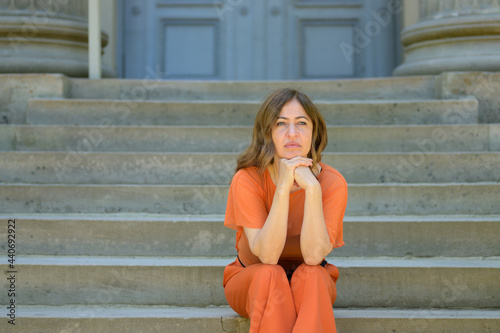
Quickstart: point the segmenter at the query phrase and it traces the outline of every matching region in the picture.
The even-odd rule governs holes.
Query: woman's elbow
[[[308,257],[304,257],[304,262],[307,266],[308,265],[312,266],[321,264],[321,261],[322,263],[324,257],[319,258],[317,257],[312,256]]]
[[[264,264],[272,265],[276,265],[277,264],[279,260],[274,258],[259,257],[260,261]]]
[[[330,243],[327,248],[318,249],[317,247],[315,251],[302,251],[304,262],[308,265],[319,265],[328,254],[332,251],[333,247]]]
[[[277,264],[279,260],[279,256],[267,255],[257,255],[257,256],[262,263],[265,264],[275,265]]]
[[[251,252],[257,257],[258,257],[261,262],[261,263],[266,264],[275,265],[277,264],[279,260],[279,256],[269,254],[265,254],[261,253],[256,249],[251,249]]]

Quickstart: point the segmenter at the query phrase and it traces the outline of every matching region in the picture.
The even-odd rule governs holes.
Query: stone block
[[[119,214],[17,214],[0,216],[5,220],[15,217],[17,221],[17,230],[21,236],[16,244],[19,252],[26,255],[125,256],[167,256],[190,257],[205,256],[216,257],[236,255],[235,242],[236,232],[223,226],[224,215],[177,215],[124,213]],[[500,216],[455,216],[431,215],[429,216],[346,216],[344,220],[344,246],[333,250],[331,257],[372,257],[376,256],[399,257],[489,257],[500,256],[497,237],[500,226]],[[0,249],[7,249],[0,243]],[[0,237],[7,237],[0,232]]]
[[[458,96],[475,96],[479,103],[479,122],[484,123],[500,123],[500,73],[494,72],[451,72],[449,73],[443,73],[438,81],[438,89],[441,98],[455,98]]]
[[[239,316],[227,307],[212,307],[208,308],[151,306],[73,306],[51,307],[36,306],[34,307],[21,307],[20,312],[19,324],[15,326],[0,323],[7,333],[36,333],[59,332],[100,333],[155,333],[163,331],[166,326],[169,333],[201,332],[206,333],[249,333],[249,320]],[[500,314],[498,310],[469,310],[413,309],[409,310],[393,309],[350,309],[334,308],[338,332],[376,333],[397,332],[412,332],[445,333],[466,332],[487,333],[496,332],[496,328],[500,326]]]
[[[7,213],[146,213],[161,214],[224,214],[229,186],[213,185],[76,185],[53,184],[45,185],[22,184],[0,184],[0,211]],[[481,182],[477,183],[465,183],[437,184],[427,183],[405,184],[401,183],[379,184],[349,184],[349,198],[346,211],[347,216],[372,215],[406,215],[467,214],[490,215],[500,214],[498,199],[500,195],[500,184],[495,182]]]
[[[3,142],[5,151],[0,152],[0,180],[6,183],[59,184],[140,184],[193,185],[226,185],[230,183],[236,166],[237,153],[187,153],[81,152],[76,156],[67,152],[41,152],[11,151],[12,143],[7,140]],[[500,150],[495,152],[450,152],[368,153],[323,153],[322,161],[340,171],[349,184],[362,183],[413,183],[417,182],[442,183],[493,181],[500,181]],[[489,135],[494,136],[493,126]]]
[[[70,86],[66,76],[59,74],[0,74],[0,124],[26,124],[26,111],[29,98],[40,97],[62,98],[68,96]]]
[[[227,304],[221,283],[224,267],[236,259],[201,258],[124,257],[54,257],[34,256],[17,259],[18,275],[24,277],[16,286],[23,291],[16,300],[22,305],[52,305],[57,306],[69,304],[100,305],[145,305],[206,306]],[[500,269],[499,259],[457,258],[419,258],[409,259],[387,258],[347,258],[335,257],[327,259],[339,268],[340,276],[337,282],[337,295],[336,306],[362,308],[373,307],[438,308],[500,308],[498,276]],[[7,294],[0,295],[0,301],[5,305]]]
[[[277,89],[286,88],[299,89],[307,94],[315,102],[326,100],[354,100],[395,99],[401,100],[410,99],[435,99],[435,76],[415,76],[413,77],[398,77],[359,79],[295,81],[243,81],[239,82],[225,81],[215,81],[135,80],[107,79],[95,81],[75,78],[71,80],[71,98],[98,99],[125,99],[140,102],[150,100],[193,101],[200,100],[211,101],[226,100],[255,101],[262,102],[269,93]]]
[[[493,124],[489,126],[489,132],[490,150],[493,151],[500,151],[500,124]]]
[[[178,126],[202,125],[223,126],[233,125],[240,126],[253,126],[255,117],[260,107],[260,102],[222,101],[205,102],[207,101],[194,102],[146,101],[139,103],[132,100],[95,100],[73,99],[32,99],[28,101],[27,122],[34,125],[102,125],[105,119],[115,125],[155,126],[159,125]],[[478,104],[474,97],[457,99],[439,100],[360,100],[319,102],[315,103],[322,114],[327,125],[388,125],[431,124],[478,124]]]
[[[64,151],[77,161],[81,159],[80,153],[93,152],[159,152],[240,153],[249,146],[253,129],[249,126],[118,126],[108,124],[107,126],[6,126],[0,127],[0,135],[12,143],[12,150],[45,151]],[[328,135],[329,143],[324,152],[364,152],[369,153],[378,152],[416,152],[426,154],[441,152],[456,152],[489,151],[490,139],[487,125],[411,125],[407,126],[328,126]]]

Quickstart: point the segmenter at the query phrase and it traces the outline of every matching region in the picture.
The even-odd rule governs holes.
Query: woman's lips
[[[285,145],[285,148],[299,148],[301,147],[300,144],[293,142],[294,143],[289,143]]]

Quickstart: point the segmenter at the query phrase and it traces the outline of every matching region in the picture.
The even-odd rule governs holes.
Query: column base
[[[409,27],[402,32],[401,40],[405,48],[405,61],[392,72],[394,76],[416,75],[433,75],[453,71],[500,71],[500,13],[491,15],[476,15],[440,18],[420,22]]]
[[[87,22],[80,18],[67,18],[53,17],[47,14],[39,18],[29,13],[9,13],[0,15],[0,73],[58,73],[73,77],[88,77],[88,27]],[[116,75],[111,68],[103,65],[102,70],[103,77],[115,77]],[[102,47],[107,46],[108,36],[102,33]]]

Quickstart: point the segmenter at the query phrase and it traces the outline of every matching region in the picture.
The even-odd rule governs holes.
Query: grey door
[[[159,77],[165,79],[243,80],[319,79],[389,76],[396,65],[398,46],[398,23],[401,1],[386,0],[148,0],[124,0],[121,9],[122,26],[121,31],[122,77],[133,78]]]

